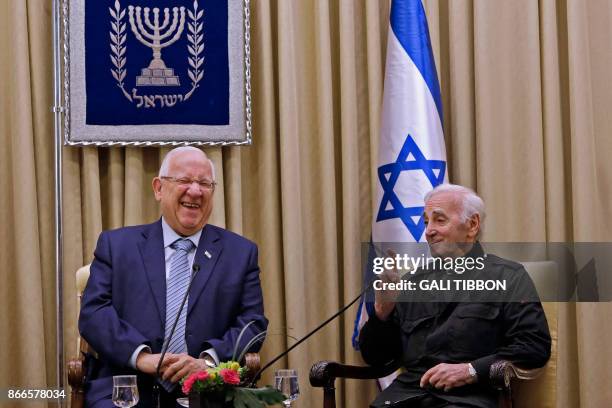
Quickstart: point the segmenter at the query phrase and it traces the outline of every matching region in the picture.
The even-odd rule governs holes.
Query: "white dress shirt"
[[[170,265],[173,257],[176,252],[176,250],[170,247],[177,239],[188,239],[192,241],[195,247],[188,253],[189,267],[192,268],[194,262],[195,256],[202,232],[202,229],[190,236],[184,237],[175,232],[167,223],[162,216],[162,227],[164,248],[166,281],[168,280],[170,271]],[[135,349],[130,359],[129,364],[132,368],[136,368],[136,360],[141,351],[145,350],[146,351],[151,352],[150,348],[146,345],[142,344]],[[213,347],[204,351],[200,355],[201,359],[205,354],[209,354],[214,360],[217,365],[219,364],[218,356]]]

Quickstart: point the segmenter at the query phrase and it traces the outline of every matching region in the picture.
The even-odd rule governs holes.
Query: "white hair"
[[[172,158],[177,154],[183,152],[198,152],[204,155],[205,159],[210,163],[213,182],[216,179],[215,174],[215,169],[213,161],[208,158],[206,154],[202,150],[192,146],[181,146],[171,150],[171,151],[167,153],[163,160],[159,170],[158,176],[161,177],[168,176],[168,168]]]
[[[456,195],[460,198],[461,212],[460,216],[463,223],[467,222],[474,214],[478,214],[480,219],[480,228],[476,238],[480,238],[484,229],[484,222],[486,215],[484,201],[471,189],[460,185],[452,184],[441,184],[426,194],[424,200],[426,202],[430,200],[435,195],[443,193],[451,193]]]

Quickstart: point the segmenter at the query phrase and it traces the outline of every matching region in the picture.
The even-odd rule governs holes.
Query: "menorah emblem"
[[[169,8],[164,8],[164,19],[161,25],[159,23],[159,8],[153,8],[153,23],[149,19],[150,8],[144,7],[144,27],[141,15],[141,7],[134,7],[128,6],[130,26],[136,38],[143,44],[152,49],[153,53],[153,57],[148,67],[141,70],[141,75],[136,77],[136,86],[180,86],[179,77],[174,75],[174,70],[167,67],[161,57],[161,49],[171,45],[179,39],[184,28],[185,18],[185,7],[172,7],[172,22],[170,25],[170,12]],[[136,18],[136,23],[134,20],[134,13]]]

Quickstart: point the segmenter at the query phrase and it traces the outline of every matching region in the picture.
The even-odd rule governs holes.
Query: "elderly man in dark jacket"
[[[433,257],[448,259],[480,259],[484,267],[477,271],[464,273],[463,277],[488,277],[507,281],[513,295],[498,302],[491,298],[467,302],[433,300],[429,302],[400,300],[395,293],[376,292],[375,313],[361,330],[360,346],[364,360],[372,365],[381,365],[394,359],[402,361],[405,371],[372,402],[372,407],[482,407],[497,407],[496,391],[488,383],[490,366],[495,360],[506,359],[524,367],[542,367],[550,357],[551,340],[546,319],[535,289],[524,268],[519,264],[484,252],[478,241],[484,216],[484,203],[472,190],[460,186],[447,184],[439,186],[425,197],[426,238]],[[411,277],[416,280],[438,276],[439,271],[419,271]]]

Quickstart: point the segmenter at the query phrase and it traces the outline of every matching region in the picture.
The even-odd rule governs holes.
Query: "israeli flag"
[[[374,245],[385,242],[421,242],[425,240],[423,215],[425,194],[438,185],[448,181],[446,163],[441,95],[429,34],[427,20],[421,0],[393,0],[391,6],[387,48],[377,176],[377,210],[374,214],[372,228],[372,240]],[[369,314],[374,313],[373,304],[362,302],[359,308],[352,343],[357,346],[358,335]],[[366,273],[366,282],[371,279]]]

